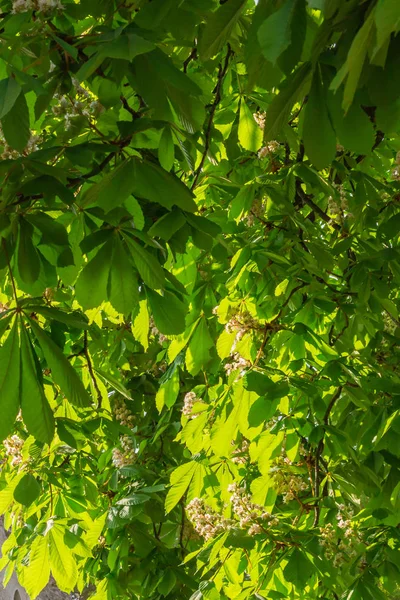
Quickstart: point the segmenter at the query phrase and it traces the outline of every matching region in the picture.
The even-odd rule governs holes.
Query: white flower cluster
[[[5,450],[7,456],[11,457],[11,465],[16,466],[22,463],[23,459],[22,454],[22,448],[24,444],[24,440],[17,435],[14,435],[5,439],[3,443]]]
[[[396,155],[396,160],[395,158],[396,165],[392,170],[391,174],[392,178],[396,180],[400,180],[400,150]]]
[[[231,333],[235,332],[236,334],[234,341],[231,348],[232,353],[235,349],[237,344],[249,330],[259,329],[259,325],[258,321],[251,316],[247,311],[243,313],[238,313],[232,317],[230,319],[225,325],[225,332]]]
[[[347,212],[347,216],[352,216],[348,211],[349,206],[348,205],[348,201],[344,187],[341,185],[334,184],[334,186],[339,192],[339,204],[330,196],[328,199],[328,212],[332,217],[341,216],[345,212]]]
[[[265,158],[265,157],[275,153],[279,150],[281,144],[277,141],[273,140],[271,141],[270,141],[258,151],[258,158]]]
[[[35,11],[35,13],[48,13],[56,11],[60,11],[64,9],[64,5],[62,4],[60,0],[13,0],[12,11],[13,14],[22,13],[24,12]]]
[[[96,116],[105,110],[104,108],[95,96],[85,88],[81,86],[79,82],[76,78],[72,78],[72,83],[76,93],[76,97],[73,99],[68,96],[57,94],[54,95],[54,99],[58,100],[58,104],[52,107],[53,115],[63,117],[66,130],[71,128],[72,124],[71,120],[79,116],[83,116],[89,119],[93,116]]]
[[[274,482],[274,486],[278,494],[283,495],[283,502],[287,503],[297,498],[300,493],[309,489],[309,485],[303,478],[301,474],[289,470],[293,465],[289,458],[281,456],[274,461],[274,465],[270,470]]]
[[[181,413],[189,419],[195,419],[198,415],[192,412],[193,406],[197,403],[203,403],[203,400],[197,396],[195,392],[191,391],[186,393],[184,397],[184,402]]]
[[[116,468],[120,468],[131,465],[135,462],[136,456],[135,448],[133,441],[131,437],[127,435],[120,436],[120,441],[121,449],[115,447],[112,452],[112,462]]]
[[[129,410],[126,405],[125,400],[119,399],[114,402],[113,412],[116,419],[120,424],[131,429],[133,428],[134,424],[134,416]]]
[[[231,459],[233,463],[238,464],[246,464],[249,458],[248,454],[249,448],[249,440],[244,439],[239,447],[235,448],[232,453],[232,457]],[[235,445],[235,443],[232,439],[231,445]]]
[[[210,507],[206,505],[203,499],[199,498],[195,498],[186,506],[186,510],[189,520],[191,521],[196,532],[207,540],[214,537],[220,533],[228,530],[232,528],[234,524],[233,521],[225,518]]]
[[[266,114],[265,112],[255,112],[257,113],[253,113],[253,117],[258,126],[263,130],[265,126]]]
[[[228,486],[228,490],[231,494],[230,501],[233,514],[237,519],[228,519],[205,504],[204,500],[199,498],[193,499],[186,507],[187,514],[196,532],[207,540],[221,533],[232,529],[236,527],[246,530],[249,535],[253,536],[263,532],[268,527],[273,527],[279,524],[278,519],[265,511],[263,506],[253,503],[249,494],[237,484],[234,483]]]
[[[22,152],[15,150],[8,145],[3,133],[3,132],[0,126],[0,146],[2,147],[2,151],[0,157],[3,160],[12,159],[16,159],[22,156],[26,156],[40,149],[38,144],[39,144],[41,140],[40,136],[36,135],[31,135],[26,146]]]
[[[397,328],[397,324],[396,323],[388,313],[384,312],[383,315],[384,330],[391,335],[395,335],[394,334]]]
[[[320,528],[320,545],[323,547],[325,556],[328,560],[332,560],[335,568],[339,567],[344,563],[353,561],[359,553],[359,545],[364,542],[361,532],[356,529],[352,524],[353,509],[349,508],[345,509],[344,505],[340,505],[342,511],[337,514],[339,532],[331,523]]]
[[[267,526],[272,527],[278,525],[279,521],[268,512],[264,511],[264,507],[251,501],[251,495],[242,487],[235,483],[228,485],[228,491],[232,493],[230,500],[232,507],[232,511],[239,520],[239,524],[242,529],[247,529],[249,535],[256,535],[262,532]]]
[[[159,343],[162,344],[168,340],[168,339],[165,335],[160,332],[156,326],[153,318],[151,316],[149,325],[150,327],[150,331],[151,335],[157,338]]]
[[[261,218],[264,216],[266,209],[266,205],[264,200],[259,198],[254,200],[251,207],[250,212],[246,217],[247,225],[251,227],[254,223],[256,218]]]
[[[234,353],[230,358],[231,362],[225,364],[224,366],[227,376],[234,372],[239,370],[239,377],[243,377],[247,370],[251,365],[250,361],[245,359],[237,353]]]

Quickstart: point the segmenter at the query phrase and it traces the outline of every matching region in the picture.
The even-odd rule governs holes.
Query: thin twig
[[[183,70],[185,74],[187,72],[187,68],[190,62],[193,60],[197,59],[197,49],[198,48],[194,47],[191,52],[190,54],[184,62],[183,65]]]
[[[324,438],[322,438],[319,443],[317,449],[315,457],[314,475],[315,483],[314,482],[316,503],[314,510],[315,513],[313,526],[315,527],[318,526],[320,515],[320,507],[318,499],[320,492],[320,470],[319,465],[324,446]],[[331,399],[325,412],[323,419],[324,424],[326,427],[329,423],[329,417],[334,405],[339,398],[341,394],[342,390],[342,386],[339,386],[337,390]]]
[[[214,90],[214,100],[211,106],[209,118],[205,133],[205,144],[203,153],[198,168],[196,169],[194,179],[191,188],[193,190],[197,184],[198,179],[202,170],[210,147],[212,126],[214,117],[217,107],[221,100],[221,93],[223,81],[228,69],[230,57],[234,54],[229,44],[228,43],[228,50],[225,58],[224,65],[220,64],[218,70],[218,78],[216,86]]]
[[[98,408],[101,408],[102,404],[102,395],[97,382],[94,372],[88,349],[88,343],[87,332],[85,329],[84,334],[84,352],[86,359],[89,372],[92,382],[97,394]]]

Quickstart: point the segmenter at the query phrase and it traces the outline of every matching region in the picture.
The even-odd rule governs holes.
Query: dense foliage
[[[378,600],[396,596],[400,572],[400,399],[399,345],[400,339],[400,79],[397,72],[400,55],[400,5],[395,0],[124,0],[1,0],[0,87],[1,154],[0,245],[0,389],[2,457],[0,508],[11,531],[0,564],[9,579],[13,571],[34,599],[52,575],[63,591],[93,590],[93,599],[319,599]]]

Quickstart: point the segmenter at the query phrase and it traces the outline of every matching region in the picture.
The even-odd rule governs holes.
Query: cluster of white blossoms
[[[157,338],[159,343],[162,344],[168,340],[168,338],[163,334],[159,331],[155,324],[153,317],[151,317],[150,320],[149,324],[150,330],[151,335]]]
[[[22,452],[22,448],[24,444],[24,440],[17,435],[12,436],[7,438],[3,441],[3,443],[7,457],[11,457],[11,466],[17,466],[23,462]]]
[[[210,507],[206,505],[203,499],[199,498],[195,498],[186,506],[186,510],[189,520],[191,521],[196,532],[207,540],[214,537],[220,533],[233,528],[234,524],[234,521],[225,518]]]
[[[250,445],[248,440],[244,439],[240,445],[232,451],[232,456],[231,460],[236,464],[246,464],[249,459],[248,450],[249,452],[249,445]],[[232,439],[231,445],[235,445],[235,443]]]
[[[258,151],[258,158],[265,158],[265,157],[275,153],[279,150],[281,144],[277,141],[273,140],[271,141],[270,141]]]
[[[122,399],[117,399],[114,403],[113,412],[116,419],[120,424],[131,429],[133,428],[134,424],[134,416],[129,410],[126,405],[125,401]]]
[[[334,200],[331,196],[328,199],[328,213],[334,218],[340,216],[344,213],[348,216],[352,217],[352,214],[348,212],[349,207],[346,192],[343,186],[344,185],[334,184],[332,185],[338,190],[339,194],[339,203]]]
[[[35,13],[48,13],[56,11],[60,11],[64,9],[64,5],[62,4],[60,0],[13,0],[12,11],[13,14],[22,13],[24,12],[35,11]]]
[[[120,468],[131,465],[135,462],[136,458],[136,454],[135,450],[134,443],[131,437],[127,435],[120,436],[120,441],[121,449],[115,447],[112,452],[112,462],[116,468]]]
[[[400,150],[396,155],[396,160],[395,158],[396,165],[392,170],[391,174],[392,178],[396,180],[400,180]]]
[[[224,366],[227,376],[236,371],[239,371],[239,377],[243,377],[247,370],[251,365],[250,361],[247,360],[241,356],[237,353],[234,353],[230,358],[231,362],[226,363]]]
[[[235,483],[228,486],[228,490],[231,494],[230,501],[233,515],[235,518],[229,519],[214,510],[209,506],[205,504],[204,500],[200,498],[194,498],[186,507],[187,514],[196,532],[207,540],[214,537],[220,533],[228,531],[235,528],[239,528],[246,531],[249,535],[253,536],[263,532],[268,528],[276,526],[279,522],[277,518],[265,511],[263,506],[256,504],[251,501],[251,497],[244,488]]]
[[[259,112],[253,113],[253,117],[260,129],[264,130],[266,117],[266,112],[262,112],[258,111]]]
[[[248,226],[252,226],[254,223],[256,218],[261,219],[265,216],[266,206],[265,200],[261,198],[258,198],[253,201],[249,214],[245,217]]]
[[[339,531],[330,523],[320,528],[320,544],[324,550],[325,557],[329,560],[333,560],[333,565],[336,569],[344,563],[353,561],[359,553],[360,544],[364,543],[361,532],[356,529],[352,523],[352,518],[354,514],[352,509],[339,504],[340,511],[337,516]]]
[[[384,330],[391,335],[395,335],[394,334],[397,328],[397,324],[396,323],[390,315],[386,312],[384,312],[383,315]]]
[[[258,329],[260,328],[258,321],[247,312],[241,312],[243,313],[238,313],[231,317],[229,321],[225,325],[225,331],[228,333],[236,333],[231,349],[232,353],[235,349],[237,344],[243,337],[248,331]]]
[[[83,116],[89,119],[98,115],[105,110],[104,108],[96,97],[89,91],[82,86],[76,78],[72,78],[72,82],[76,95],[73,99],[65,95],[55,94],[54,99],[58,101],[57,105],[53,106],[52,111],[55,116],[63,117],[66,130],[71,128],[73,119],[79,116]]]
[[[185,394],[184,399],[184,403],[181,411],[183,415],[184,415],[189,419],[195,419],[198,415],[192,412],[193,410],[193,406],[197,403],[204,403],[202,398],[198,397],[195,392],[191,391]]]
[[[11,159],[14,160],[22,156],[26,156],[30,154],[39,150],[39,144],[41,140],[41,137],[37,135],[31,135],[26,146],[22,152],[15,150],[8,145],[0,125],[0,146],[2,149],[0,154],[0,158],[3,160]]]
[[[286,503],[298,498],[299,494],[309,489],[309,484],[304,479],[302,475],[289,470],[293,466],[301,466],[299,465],[293,465],[293,462],[287,457],[281,456],[274,460],[274,465],[270,470],[271,475],[274,482],[274,486],[278,494],[283,495],[283,502]]]
[[[267,527],[272,527],[278,525],[279,521],[268,512],[264,510],[264,507],[251,501],[251,495],[246,492],[245,488],[241,487],[236,483],[228,485],[228,491],[232,493],[230,500],[233,513],[239,520],[239,524],[242,529],[247,529],[249,535],[256,535],[262,532]]]

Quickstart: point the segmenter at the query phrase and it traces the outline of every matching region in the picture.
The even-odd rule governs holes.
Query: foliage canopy
[[[1,0],[0,64],[1,180],[0,217],[0,384],[2,459],[0,508],[11,531],[0,562],[8,580],[14,570],[33,599],[52,575],[62,591],[93,589],[92,599],[314,599],[383,600],[396,594],[400,573],[400,452],[399,293],[400,271],[400,80],[397,75],[400,52],[400,5],[395,0],[98,0]]]

